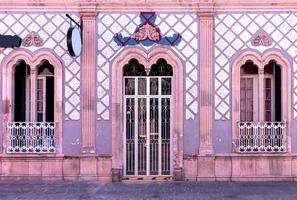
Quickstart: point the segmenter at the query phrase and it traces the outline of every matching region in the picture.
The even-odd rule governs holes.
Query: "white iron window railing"
[[[286,152],[286,122],[238,122],[239,134],[239,142],[237,150],[239,152],[246,153],[276,152]]]
[[[8,133],[7,138],[8,136],[7,152],[10,153],[55,153],[55,130],[56,124],[53,122],[9,122],[7,125]]]

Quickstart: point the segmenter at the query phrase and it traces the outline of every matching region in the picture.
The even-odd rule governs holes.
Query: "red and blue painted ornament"
[[[180,34],[178,33],[173,34],[171,37],[164,36],[164,37],[161,35],[160,30],[156,25],[155,22],[157,15],[153,12],[141,12],[140,15],[141,23],[136,29],[133,36],[131,37],[123,37],[122,34],[117,33],[114,37],[114,41],[116,42],[118,46],[122,46],[133,45],[141,44],[145,46],[151,46],[156,43],[157,44],[172,46],[176,46],[180,43],[182,38]]]

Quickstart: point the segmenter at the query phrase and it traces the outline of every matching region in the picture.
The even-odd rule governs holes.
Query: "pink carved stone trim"
[[[95,121],[96,111],[94,102],[95,96],[95,83],[94,85],[95,79],[95,56],[96,52],[95,51],[95,42],[96,16],[96,12],[81,12],[82,20],[84,25],[83,32],[83,39],[84,37],[83,47],[84,51],[82,51],[82,62],[83,70],[81,71],[82,77],[82,108],[83,106],[82,113],[82,153],[95,153],[95,132],[96,134]]]
[[[200,34],[199,35],[199,41],[200,39],[199,46],[200,52],[199,66],[203,66],[200,70],[200,102],[199,106],[200,114],[200,129],[199,134],[200,139],[199,150],[199,154],[213,154],[212,133],[212,111],[213,97],[212,99],[213,87],[213,62],[214,64],[213,51],[214,47],[213,40],[213,28],[214,24],[213,19],[213,12],[206,12],[202,13],[198,13],[200,18],[199,23]]]
[[[34,32],[30,32],[23,40],[22,45],[26,47],[35,46],[35,47],[39,47],[43,45],[43,40],[39,35],[39,34],[33,31]]]
[[[287,122],[287,127],[291,126],[291,111],[292,105],[291,90],[291,69],[292,67],[290,63],[280,52],[276,51],[269,51],[263,55],[250,51],[246,51],[241,54],[234,62],[232,66],[232,128],[232,133],[233,145],[235,145],[238,138],[238,130],[237,123],[240,119],[240,68],[246,61],[250,60],[254,62],[254,64],[258,66],[259,71],[264,71],[264,67],[272,60],[274,60],[280,65],[281,69],[281,80],[282,88],[287,88],[282,91],[281,99],[282,105],[281,112],[282,120]],[[287,143],[287,152],[291,153],[291,129],[289,128],[287,130],[287,135],[285,136]],[[263,95],[259,95],[259,115],[263,120],[264,113],[262,108],[264,107],[264,103],[262,100],[264,99]],[[261,80],[259,77],[259,83]]]
[[[184,0],[127,0],[79,0],[39,0],[1,0],[0,6],[1,10],[14,10],[39,11],[42,9],[46,9],[46,11],[61,11],[65,12],[65,5],[68,11],[70,10],[77,11],[87,9],[92,6],[99,12],[118,11],[137,11],[142,10],[165,11],[183,11],[187,12],[190,11],[205,10],[228,11],[232,10],[235,11],[260,10],[274,10],[296,11],[297,5],[296,0],[267,0],[263,1],[255,0]]]
[[[24,60],[30,67],[30,71],[35,73],[39,65],[46,60],[54,66],[55,81],[54,85],[55,89],[54,102],[55,102],[54,109],[54,116],[56,124],[56,153],[61,155],[62,151],[62,122],[63,124],[62,115],[62,98],[63,100],[62,91],[62,72],[63,66],[62,62],[58,58],[58,56],[54,55],[52,51],[48,49],[41,49],[32,53],[22,49],[15,50],[5,57],[1,64],[3,68],[2,75],[2,93],[3,91],[2,100],[5,112],[3,114],[3,123],[6,128],[6,123],[12,120],[12,105],[13,101],[12,97],[13,92],[12,88],[13,86],[13,82],[14,68],[20,60]],[[6,153],[7,131],[4,127],[3,138],[3,142],[4,154]],[[32,108],[34,111],[36,103],[32,101]]]
[[[128,48],[121,53],[114,61],[112,67],[112,117],[113,115],[112,122],[112,169],[123,169],[123,127],[122,123],[123,115],[122,111],[123,109],[122,84],[123,72],[122,68],[130,59],[135,58],[147,68],[149,68],[156,63],[159,58],[164,58],[173,68],[173,79],[172,92],[173,90],[172,99],[173,100],[172,107],[172,127],[172,138],[171,142],[172,146],[172,162],[171,168],[173,173],[174,168],[183,168],[183,65],[176,55],[169,49],[161,47],[158,47],[147,53],[137,48]]]
[[[252,37],[251,42],[253,46],[268,46],[272,45],[272,39],[265,31],[261,30],[262,31],[259,31]]]

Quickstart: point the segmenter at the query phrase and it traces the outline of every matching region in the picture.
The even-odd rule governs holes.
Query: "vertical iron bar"
[[[139,165],[138,157],[139,153],[138,152],[138,126],[139,128],[138,119],[139,118],[138,113],[139,107],[138,103],[138,99],[136,96],[134,104],[134,152],[135,150],[134,159],[134,174],[137,175],[138,175],[138,163]],[[136,78],[134,79],[135,87],[135,95],[138,96],[138,79]]]
[[[146,125],[146,174],[147,176],[150,175],[150,133],[150,115],[150,98],[148,97],[146,97],[147,102],[146,107]],[[147,84],[148,92],[150,92],[150,79],[148,78]]]

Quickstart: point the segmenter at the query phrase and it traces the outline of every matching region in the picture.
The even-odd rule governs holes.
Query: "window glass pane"
[[[265,84],[264,89],[265,87],[264,93],[265,103],[264,107],[265,105],[265,121],[271,121],[272,119],[271,113],[272,109],[272,96],[271,94],[272,90],[271,85],[272,87],[272,79],[270,78],[265,78],[265,82],[264,82]]]
[[[144,78],[138,78],[138,94],[141,95],[146,95],[146,79]]]
[[[253,78],[241,78],[240,87],[240,109],[241,113],[240,114],[240,120],[243,121],[253,121],[253,115],[254,105],[253,98],[254,94],[253,87]]]
[[[171,78],[162,78],[162,95],[171,95]]]
[[[140,138],[146,137],[146,116],[147,118],[146,113],[146,99],[144,98],[139,98],[138,101],[138,133]]]
[[[37,111],[42,112],[43,110],[43,103],[41,102],[37,102]]]
[[[37,87],[38,89],[42,89],[43,87],[43,80],[42,79],[38,79],[37,83]]]
[[[156,98],[151,98],[150,101],[150,132],[151,136],[153,134],[157,134],[158,132],[158,99]]]
[[[170,99],[168,98],[162,98],[161,103],[161,130],[158,132],[161,132],[162,144],[161,144],[163,153],[164,152],[170,152]],[[169,175],[170,173],[170,153],[164,153],[162,159],[164,164],[162,166],[162,174],[166,174]]]
[[[135,79],[133,78],[125,78],[125,94],[128,95],[134,95],[135,93]]]
[[[37,116],[37,120],[38,122],[42,122],[43,120],[43,114],[42,113],[38,113]]]
[[[151,78],[150,81],[150,95],[158,95],[158,78]]]
[[[126,158],[127,156],[126,162],[126,166],[127,174],[130,175],[134,174],[134,164],[135,156],[135,143],[134,145],[135,138],[134,140],[135,134],[135,124],[134,126],[135,120],[135,112],[134,114],[135,106],[135,102],[133,98],[127,98],[126,101],[126,145]]]
[[[42,90],[38,90],[37,95],[37,100],[42,100],[43,98],[43,91]]]

